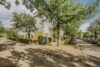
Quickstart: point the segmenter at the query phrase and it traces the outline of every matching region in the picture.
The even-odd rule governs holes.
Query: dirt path
[[[91,49],[91,50],[86,49],[80,50],[79,48],[81,47],[77,46],[65,45],[61,45],[58,47],[54,46],[50,46],[46,45],[45,46],[39,45],[33,45],[35,44],[29,45],[22,45],[21,43],[17,43],[13,46],[11,46],[11,48],[3,50],[4,51],[0,51],[0,67],[2,64],[2,67],[100,67],[100,53],[99,51],[95,51]]]
[[[79,45],[81,49],[87,51],[87,52],[90,51],[91,53],[94,51],[93,55],[95,52],[98,52],[99,54],[100,50],[100,46],[94,45],[96,44],[91,44],[82,40],[78,40],[78,44],[76,45]],[[92,52],[91,52],[91,51],[92,51]]]

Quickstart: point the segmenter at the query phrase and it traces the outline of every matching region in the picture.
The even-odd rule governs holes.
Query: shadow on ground
[[[2,51],[13,48],[14,45],[15,47],[16,43],[16,42],[11,41],[7,41],[4,43],[0,43],[0,51]]]
[[[66,52],[60,51],[55,51],[44,49],[36,49],[30,48],[25,50],[29,53],[26,54],[22,52],[13,51],[11,52],[13,56],[12,58],[14,59],[18,59],[15,61],[17,62],[20,60],[24,60],[22,61],[26,60],[30,61],[30,67],[100,67],[100,58],[99,58],[92,56],[76,56]]]
[[[17,67],[16,64],[15,64],[10,60],[2,58],[0,58],[0,67]]]

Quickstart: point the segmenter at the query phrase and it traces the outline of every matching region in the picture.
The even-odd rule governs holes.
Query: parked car
[[[71,37],[69,44],[77,44],[77,40],[74,36],[72,39]]]
[[[94,44],[100,45],[100,40],[89,40],[89,43]]]

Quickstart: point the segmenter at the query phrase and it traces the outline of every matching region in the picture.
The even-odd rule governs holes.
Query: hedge
[[[17,41],[23,43],[28,44],[32,43],[32,39],[28,39],[22,38],[8,38],[15,41]]]

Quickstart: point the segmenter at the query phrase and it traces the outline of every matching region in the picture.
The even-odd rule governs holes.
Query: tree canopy
[[[14,21],[13,26],[18,29],[27,33],[28,34],[28,38],[30,38],[30,35],[32,31],[33,33],[36,29],[35,22],[35,18],[32,16],[28,14],[24,13],[18,14],[19,13],[14,13],[13,16],[12,21]]]
[[[95,15],[97,11],[97,7],[99,3],[99,0],[98,0],[92,5],[90,7],[82,5],[83,4],[78,4],[76,3],[72,0],[28,0],[30,1],[26,0],[23,0],[23,4],[28,8],[31,10],[36,9],[37,11],[38,16],[44,18],[42,19],[46,18],[45,19],[50,21],[51,22],[52,22],[55,27],[56,28],[57,28],[58,35],[59,35],[59,30],[62,28],[64,28],[64,30],[67,34],[71,34],[72,35],[71,33],[75,34],[73,33],[76,32],[82,22],[87,19],[94,16]],[[59,37],[58,36],[58,41],[59,41]]]
[[[10,9],[11,5],[9,1],[8,3],[6,0],[0,0],[0,5],[3,5],[5,8]]]
[[[93,23],[92,23],[88,29],[88,31],[89,31],[95,35],[96,36],[94,36],[96,40],[98,36],[98,33],[100,33],[100,19],[99,18]]]
[[[82,4],[76,3],[72,0],[22,0],[22,4],[24,4],[28,10],[29,9],[31,11],[37,10],[36,11],[37,17],[41,17],[43,20],[47,20],[53,24],[53,28],[56,28],[58,35],[57,46],[59,43],[59,35],[60,31],[58,30],[63,30],[66,34],[72,37],[73,36],[76,34],[80,26],[83,22],[84,21],[94,16],[98,11],[98,9],[97,11],[99,4],[100,6],[100,0],[96,0],[96,1],[93,5],[89,6],[84,5]],[[20,23],[16,24],[15,25],[15,26],[27,32],[31,30],[27,30],[27,28],[30,28],[30,25],[35,25],[32,23],[33,24],[24,22],[26,21],[29,22],[30,20],[25,17],[27,16],[23,15],[25,16],[21,16],[24,14],[18,15],[20,17],[17,17],[17,14],[15,14],[16,20],[14,17],[13,19],[14,21],[18,20],[17,21],[22,23],[18,24]],[[16,5],[19,5],[20,1],[19,3],[19,0],[17,0],[15,1]],[[5,3],[7,2],[5,0],[3,1],[4,0],[0,1],[2,3],[0,4]],[[27,19],[23,20],[23,17],[25,18]],[[21,17],[22,19],[22,20],[20,19]]]

